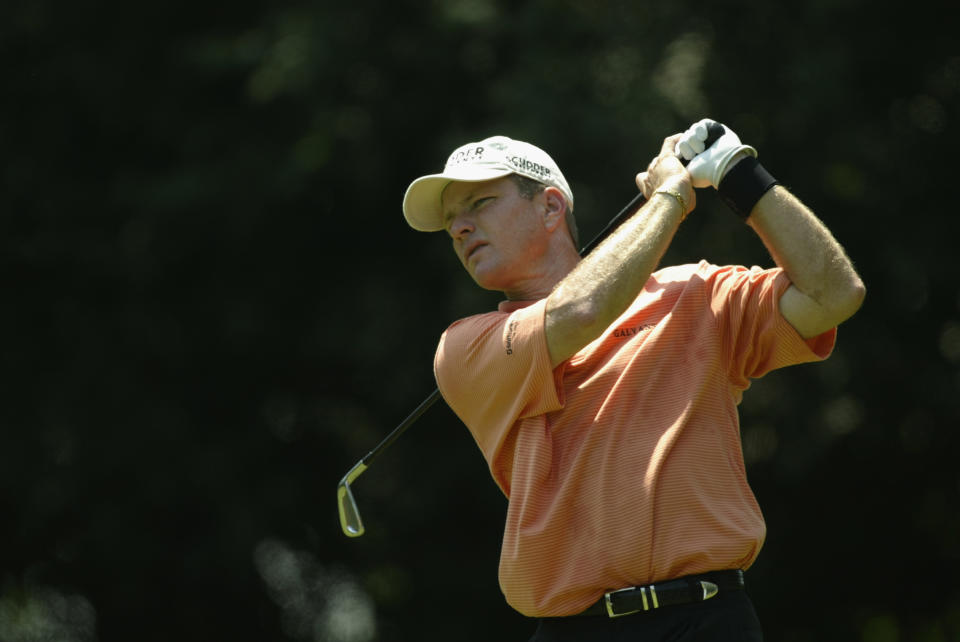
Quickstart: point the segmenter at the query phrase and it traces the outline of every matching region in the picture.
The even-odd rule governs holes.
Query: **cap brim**
[[[465,172],[448,171],[440,174],[424,176],[413,181],[407,189],[403,202],[403,211],[405,219],[411,227],[419,231],[433,232],[444,230],[441,194],[450,182],[480,182],[503,177],[513,173],[510,169],[469,167]]]

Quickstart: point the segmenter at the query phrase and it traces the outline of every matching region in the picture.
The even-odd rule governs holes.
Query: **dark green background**
[[[537,143],[552,153],[573,185],[582,235],[588,239],[636,193],[632,178],[655,154],[663,137],[706,115],[725,122],[759,150],[764,164],[818,213],[845,246],[869,287],[865,307],[841,329],[836,353],[825,364],[788,368],[757,382],[740,407],[750,478],[768,520],[770,537],[748,580],[769,641],[960,641],[960,437],[960,311],[955,224],[960,56],[955,27],[930,0],[892,6],[855,0],[788,3],[411,1],[322,3],[216,2],[75,3],[13,0],[0,7],[0,362],[4,379],[0,409],[0,640],[325,640],[329,641],[526,640],[533,626],[506,607],[495,580],[504,503],[468,433],[445,406],[437,406],[359,480],[355,488],[369,534],[350,541],[339,530],[333,493],[340,477],[433,389],[432,354],[438,334],[455,318],[494,307],[500,296],[475,289],[440,235],[417,234],[404,225],[399,206],[409,180],[438,169],[453,147],[497,132]],[[758,239],[706,191],[665,259],[771,265]]]

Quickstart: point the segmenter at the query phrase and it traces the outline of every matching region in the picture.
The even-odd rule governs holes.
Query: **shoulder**
[[[494,311],[477,314],[459,319],[450,324],[443,334],[467,332],[471,332],[475,331],[479,328],[494,326],[503,323],[505,319],[509,316],[507,312]]]
[[[724,268],[703,260],[698,263],[694,263],[670,266],[662,268],[653,273],[645,289],[649,292],[672,292],[679,296],[683,292],[689,293],[691,290],[702,289],[720,273]]]
[[[445,356],[455,356],[458,360],[492,349],[498,352],[501,348],[507,355],[512,354],[515,340],[522,336],[534,338],[543,335],[545,299],[530,304],[473,315],[459,320],[451,324],[442,335],[438,351]]]
[[[664,267],[654,272],[650,277],[663,286],[672,283],[687,283],[694,279],[705,280],[711,278],[719,272],[732,268],[741,268],[744,266],[721,266],[715,265],[703,259],[697,263],[691,263]]]
[[[732,265],[716,265],[702,259],[699,263],[674,266],[668,267],[655,272],[653,276],[660,284],[681,283],[688,285],[699,283],[709,284],[713,286],[723,283],[730,285],[737,284],[755,284],[767,281],[772,282],[783,275],[783,270],[777,267],[769,268],[731,264]]]
[[[559,404],[544,333],[544,299],[531,305],[470,316],[452,323],[441,337],[434,360],[434,370],[438,385],[444,398],[450,406],[471,429],[487,431],[512,424],[516,418],[525,412],[536,414],[557,408]]]
[[[673,266],[664,268],[654,273],[646,289],[648,293],[659,293],[689,301],[705,301],[714,307],[727,305],[732,300],[753,300],[757,303],[778,298],[789,285],[789,281],[781,268],[776,267],[767,269],[756,266],[734,265],[716,265],[703,260],[698,263]]]

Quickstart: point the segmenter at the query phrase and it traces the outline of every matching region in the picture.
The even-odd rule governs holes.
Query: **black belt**
[[[597,616],[604,615],[612,618],[643,611],[650,611],[669,606],[705,601],[720,593],[744,589],[743,570],[727,570],[689,576],[644,586],[635,586],[608,592],[597,602],[578,615],[583,616]]]

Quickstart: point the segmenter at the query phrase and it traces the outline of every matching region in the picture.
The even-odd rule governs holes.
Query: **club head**
[[[339,483],[337,491],[338,507],[341,526],[344,533],[349,537],[358,537],[364,534],[365,530],[355,499],[349,485],[367,468],[361,461],[348,472]]]
[[[360,516],[358,510],[355,499],[348,484],[341,481],[337,491],[339,513],[342,530],[348,537],[356,537],[361,536],[364,532],[364,527]]]

